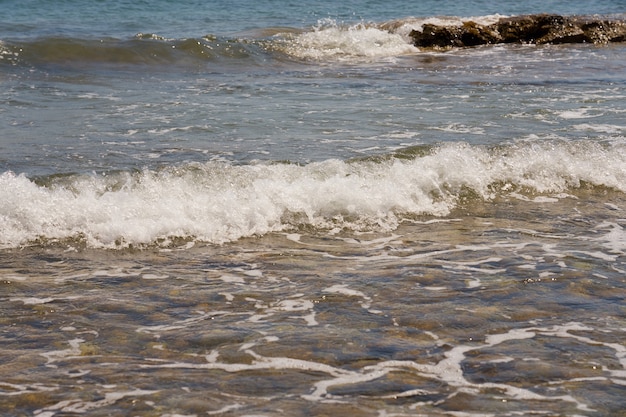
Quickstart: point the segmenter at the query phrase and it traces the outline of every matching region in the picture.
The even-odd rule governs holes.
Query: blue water
[[[199,416],[204,415],[520,416],[553,415],[618,416],[626,407],[626,221],[626,45],[501,45],[440,51],[415,49],[408,34],[428,23],[457,25],[469,20],[486,24],[504,16],[545,12],[624,20],[626,1],[227,1],[0,1],[0,403],[0,414],[45,417],[73,415]]]
[[[412,16],[418,17],[441,16],[480,16],[493,14],[514,15],[518,14],[547,13],[591,15],[595,14],[606,15],[625,12],[626,2],[617,0],[595,1],[472,1],[468,2],[425,0],[406,2],[397,0],[383,2],[358,0],[337,2],[329,0],[323,1],[296,2],[280,1],[179,1],[109,1],[105,2],[61,1],[51,4],[45,1],[3,1],[3,18],[0,24],[0,38],[13,37],[58,36],[104,37],[125,37],[140,33],[154,33],[167,37],[181,38],[202,36],[207,34],[232,35],[252,30],[273,27],[290,27],[303,28],[315,25],[319,20],[328,18],[343,22],[373,21],[378,22]]]

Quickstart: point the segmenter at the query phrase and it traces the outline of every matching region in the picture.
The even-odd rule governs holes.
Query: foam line
[[[105,393],[102,400],[95,401],[65,400],[54,405],[37,410],[34,413],[36,417],[52,417],[59,412],[70,413],[83,413],[112,404],[126,397],[133,397],[153,394],[160,391],[155,390],[131,390],[133,391],[113,392]]]
[[[390,360],[367,366],[358,371],[347,370],[316,362],[285,357],[268,357],[260,355],[249,349],[245,350],[254,360],[249,364],[218,363],[219,354],[216,350],[207,356],[207,363],[197,364],[178,362],[141,365],[142,368],[194,369],[221,370],[228,372],[241,372],[264,369],[284,370],[288,369],[305,372],[316,372],[327,374],[330,378],[315,383],[311,392],[301,396],[311,401],[341,401],[341,396],[329,395],[329,390],[334,386],[354,384],[376,380],[391,372],[412,370],[427,378],[436,380],[463,391],[476,392],[480,390],[493,389],[500,391],[507,398],[523,401],[562,401],[574,403],[579,410],[592,411],[586,404],[569,395],[549,396],[540,394],[528,389],[500,383],[472,383],[466,379],[461,365],[467,352],[490,348],[507,342],[534,338],[539,335],[563,338],[572,338],[590,345],[602,345],[614,350],[617,358],[624,369],[604,369],[614,382],[622,385],[626,383],[626,347],[617,343],[602,343],[587,337],[575,335],[571,331],[589,331],[593,329],[573,322],[561,326],[512,329],[507,332],[487,335],[483,344],[461,345],[455,346],[444,354],[444,358],[435,364],[426,364],[409,361]],[[407,397],[423,393],[420,389],[413,388],[407,391],[385,395],[380,398]],[[551,384],[557,384],[564,381],[556,381]],[[603,376],[597,380],[607,380]]]

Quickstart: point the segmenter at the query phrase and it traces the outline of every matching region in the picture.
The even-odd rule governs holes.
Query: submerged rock
[[[626,42],[626,22],[621,20],[613,20],[574,16],[570,17],[558,15],[539,14],[502,18],[498,22],[488,25],[482,25],[472,21],[467,21],[459,26],[443,26],[431,24],[424,24],[421,31],[413,30],[410,34],[415,46],[425,48],[442,48],[475,46],[488,44],[511,43],[541,44],[585,43],[603,44],[613,42]]]

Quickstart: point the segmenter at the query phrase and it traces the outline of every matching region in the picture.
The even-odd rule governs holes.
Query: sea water
[[[0,31],[0,414],[13,416],[122,415],[145,416],[320,415],[415,416],[623,415],[626,404],[626,45],[503,45],[441,51],[420,50],[411,45],[409,33],[428,23],[457,25],[469,20],[487,24],[507,15],[553,13],[624,19],[624,1],[445,1],[391,2],[183,1],[1,1]]]

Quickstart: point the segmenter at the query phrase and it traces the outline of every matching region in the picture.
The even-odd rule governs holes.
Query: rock
[[[465,22],[462,26],[456,27],[439,26],[431,24],[424,24],[422,32],[411,32],[415,45],[421,47],[453,47],[474,46],[492,43],[498,43],[501,39],[498,33],[492,31],[486,26],[479,25],[474,22]]]
[[[459,26],[442,26],[431,24],[424,24],[421,31],[413,30],[410,34],[415,46],[425,48],[442,48],[463,47],[503,43],[545,44],[586,43],[603,44],[613,42],[626,42],[626,22],[621,20],[606,20],[582,17],[570,17],[558,15],[539,14],[502,18],[496,23],[489,25],[481,25],[472,21],[467,21]]]

